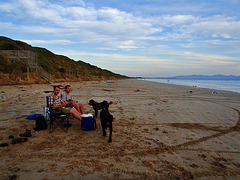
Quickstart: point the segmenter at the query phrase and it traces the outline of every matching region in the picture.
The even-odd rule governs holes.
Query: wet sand
[[[240,179],[240,94],[231,92],[220,91],[216,94],[212,94],[213,90],[143,81],[139,80],[114,80],[112,81],[91,81],[70,83],[72,87],[72,97],[85,105],[85,112],[94,114],[94,110],[87,104],[90,99],[100,102],[104,100],[115,102],[110,107],[110,112],[114,117],[112,143],[108,143],[108,136],[103,138],[100,123],[100,119],[96,118],[98,128],[94,131],[82,131],[80,124],[75,124],[65,133],[59,128],[50,134],[48,130],[34,131],[35,121],[24,118],[16,119],[22,115],[28,115],[36,113],[43,114],[43,109],[46,103],[46,97],[49,93],[43,91],[52,91],[52,84],[31,85],[0,86],[0,143],[9,143],[8,147],[0,147],[1,155],[0,168],[0,179],[8,179],[12,176],[22,180],[29,179],[131,179]],[[16,137],[27,129],[32,129],[32,136],[25,142],[13,145],[8,137],[10,135]],[[64,86],[69,83],[64,82],[59,85]]]

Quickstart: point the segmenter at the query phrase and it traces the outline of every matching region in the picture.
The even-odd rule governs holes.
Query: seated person
[[[58,95],[60,91],[60,87],[58,86],[54,86],[52,95],[50,96],[49,97],[48,102],[49,106],[53,106],[53,110],[59,108],[64,107],[68,104],[71,104],[71,102],[63,101]],[[62,112],[68,114],[66,113],[71,113],[76,118],[77,118],[80,122],[82,118],[81,117],[81,113],[80,113],[73,107],[70,107],[66,108],[62,108]]]
[[[73,100],[71,94],[70,95],[71,90],[71,86],[70,85],[66,85],[65,88],[64,94],[63,92],[61,95],[61,97],[63,101],[72,102],[66,106],[69,107],[75,107],[79,113],[80,112],[82,114],[84,114],[84,108],[83,104],[77,104],[75,100]]]

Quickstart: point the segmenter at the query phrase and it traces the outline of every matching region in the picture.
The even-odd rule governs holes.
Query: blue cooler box
[[[96,128],[96,121],[94,117],[82,117],[81,128],[82,130],[87,131],[95,130]]]

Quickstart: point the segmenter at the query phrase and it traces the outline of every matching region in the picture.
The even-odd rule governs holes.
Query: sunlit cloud
[[[20,40],[23,41],[29,44],[39,44],[37,45],[44,44],[61,44],[65,45],[70,44],[72,44],[76,43],[68,40]],[[81,42],[84,43],[86,42]]]

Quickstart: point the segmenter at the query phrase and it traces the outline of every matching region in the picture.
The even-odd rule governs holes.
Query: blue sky
[[[33,46],[43,47],[57,54],[65,55],[75,60],[80,60],[114,72],[130,76],[166,76],[201,74],[206,75],[222,74],[227,75],[240,75],[240,0],[122,0],[32,0],[0,0],[0,35],[8,37],[12,39],[23,41]]]

